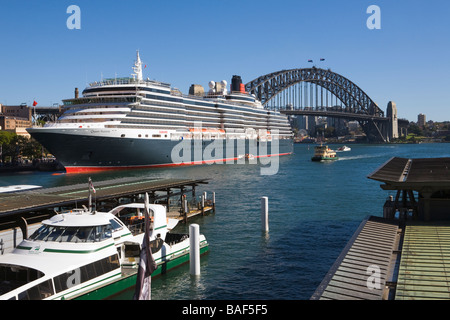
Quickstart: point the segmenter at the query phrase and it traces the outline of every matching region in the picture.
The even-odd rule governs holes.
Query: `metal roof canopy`
[[[386,299],[390,293],[386,284],[392,280],[396,256],[393,252],[397,249],[399,242],[399,230],[398,221],[389,220],[373,216],[368,216],[363,221],[324,278],[312,296],[310,300],[379,300]],[[374,270],[379,279],[379,285],[373,285],[372,277]]]
[[[450,222],[444,222],[428,223],[413,221],[407,221],[403,242],[401,258],[399,266],[398,277],[395,296],[395,300],[407,300],[414,299],[418,300],[433,299],[450,299],[450,271],[448,267],[448,261],[450,254]]]
[[[74,205],[75,202],[83,203],[88,201],[89,192],[88,181],[87,183],[51,188],[47,188],[17,193],[10,193],[0,194],[0,218],[27,212],[53,208],[61,206]],[[93,182],[96,192],[94,196],[96,201],[100,201],[129,195],[155,191],[166,191],[171,188],[181,188],[187,186],[195,186],[201,184],[208,184],[207,179],[154,179],[130,178],[122,178],[113,180]]]
[[[401,207],[404,213],[411,209],[413,210],[413,218],[415,219],[421,216],[427,221],[437,218],[444,218],[443,213],[448,219],[448,204],[446,203],[450,198],[450,158],[421,158],[413,159],[393,157],[367,177],[385,183],[380,187],[384,190],[397,190],[397,195],[392,212]],[[417,203],[414,197],[413,190],[419,193]],[[422,202],[423,209],[419,206]],[[399,200],[402,193],[402,201]],[[408,197],[410,198],[408,203]]]
[[[380,187],[386,190],[410,189],[419,191],[425,188],[436,190],[450,189],[450,158],[421,158],[413,159],[393,157],[367,177],[379,181],[386,183]]]

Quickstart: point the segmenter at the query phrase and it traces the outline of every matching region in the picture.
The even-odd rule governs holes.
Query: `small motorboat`
[[[336,150],[339,152],[351,151],[351,148],[344,145],[344,146],[341,147]]]

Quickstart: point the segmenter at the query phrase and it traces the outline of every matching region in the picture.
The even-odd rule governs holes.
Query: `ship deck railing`
[[[168,87],[170,87],[170,84],[168,83],[148,79],[144,80],[139,80],[132,78],[125,77],[123,78],[115,78],[105,79],[100,81],[96,81],[88,84],[91,87],[99,87],[107,85],[128,84],[150,84],[163,86]]]

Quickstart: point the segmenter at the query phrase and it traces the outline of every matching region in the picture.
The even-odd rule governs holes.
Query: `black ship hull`
[[[65,168],[67,172],[81,172],[137,168],[203,164],[208,163],[238,163],[250,159],[272,156],[287,155],[293,153],[293,139],[275,139],[271,141],[254,139],[222,139],[210,140],[194,139],[178,140],[146,138],[137,138],[114,136],[109,136],[103,133],[96,134],[91,130],[85,134],[69,130],[59,130],[43,128],[27,129],[32,136],[44,146]]]

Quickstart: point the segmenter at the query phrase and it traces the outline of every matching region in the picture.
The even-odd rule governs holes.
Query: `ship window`
[[[43,273],[35,269],[12,265],[0,265],[0,296],[23,285],[34,280],[38,279],[44,275]]]
[[[125,257],[139,257],[140,255],[140,245],[138,244],[126,244],[125,247]]]
[[[125,138],[125,134],[121,134],[122,139],[124,136]]]
[[[112,229],[111,225],[96,226],[82,227],[76,227],[54,226],[43,225],[30,236],[29,239],[32,240],[62,242],[89,242],[102,241],[112,236]]]
[[[122,229],[122,224],[115,219],[111,219],[110,221],[112,228],[113,232],[114,231]]]
[[[21,293],[19,293],[18,298],[20,300],[41,300],[49,297],[54,294],[52,283],[50,279],[49,279]]]
[[[120,266],[118,255],[114,254],[115,255],[110,256],[65,273],[55,277],[54,280],[55,288],[57,293],[69,289],[74,286],[85,282],[95,278],[119,268]]]

